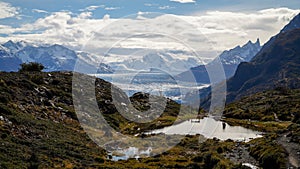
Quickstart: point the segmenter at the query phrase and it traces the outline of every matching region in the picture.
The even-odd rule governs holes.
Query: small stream
[[[110,152],[109,154],[108,152],[108,159],[111,159],[113,161],[126,160],[130,158],[134,158],[137,159],[141,157],[141,156],[148,157],[149,157],[152,150],[152,149],[153,148],[149,147],[145,150],[139,150],[138,148],[134,147],[130,147],[126,149],[122,149],[115,151],[120,154],[122,155],[114,155]]]

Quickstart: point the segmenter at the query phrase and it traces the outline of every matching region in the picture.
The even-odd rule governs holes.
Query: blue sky
[[[28,0],[24,1],[18,0],[5,0],[1,2],[9,2],[12,6],[20,8],[19,12],[20,12],[22,19],[17,21],[10,19],[5,19],[0,21],[5,23],[9,22],[13,24],[28,22],[33,22],[38,18],[47,15],[47,13],[38,13],[37,10],[42,10],[49,13],[60,11],[69,11],[75,14],[90,6],[99,6],[94,11],[93,17],[98,18],[102,18],[105,14],[109,14],[113,18],[118,18],[135,13],[140,11],[145,12],[158,12],[182,15],[192,15],[210,10],[242,11],[252,11],[271,8],[287,7],[291,9],[300,9],[300,0],[263,0],[265,1],[257,0],[213,0],[177,0],[182,3],[169,0],[103,0],[99,1],[91,0]],[[187,4],[182,2],[187,1]]]
[[[24,1],[18,0],[0,0],[0,42],[11,40],[23,40],[31,42],[56,43],[65,45],[69,47],[80,48],[90,36],[100,27],[107,25],[103,18],[114,20],[133,14],[140,12],[155,12],[171,14],[192,23],[196,25],[201,29],[202,33],[215,43],[219,51],[241,45],[250,40],[254,41],[259,37],[262,43],[266,42],[270,37],[274,35],[297,14],[300,12],[300,0],[294,0],[213,0],[121,0],[28,0]],[[132,22],[137,25],[138,29],[139,22]],[[193,39],[192,35],[189,39]]]

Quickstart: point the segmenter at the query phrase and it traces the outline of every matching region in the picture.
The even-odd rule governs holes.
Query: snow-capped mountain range
[[[223,65],[237,65],[241,63],[242,62],[247,62],[249,61],[260,51],[261,47],[259,39],[256,39],[258,40],[254,43],[253,43],[250,41],[241,47],[242,46],[238,46],[230,50],[227,50],[222,53],[219,57],[220,60]],[[211,62],[214,63],[215,61]]]
[[[22,41],[17,42],[9,41],[0,46],[0,70],[5,71],[18,71],[20,63],[29,62],[36,62],[41,63],[46,67],[45,71],[74,70],[74,66],[78,60],[82,63],[82,73],[90,73],[88,71],[94,63],[101,58],[95,55],[89,53],[76,51],[72,50],[61,45],[53,44],[55,45],[38,45],[32,44]],[[134,56],[126,56],[123,60],[104,63],[101,63],[97,73],[113,73],[116,69],[116,72],[131,71],[137,72],[142,71],[147,71],[154,68],[164,71],[173,76],[179,74],[177,80],[189,81],[190,73],[191,71],[196,78],[197,82],[205,83],[209,83],[209,79],[205,67],[201,61],[195,57],[193,53],[179,50],[168,50],[164,51],[159,51],[149,52],[144,55],[138,57]],[[254,43],[250,42],[242,46],[238,46],[233,49],[224,51],[219,57],[224,67],[227,79],[233,75],[239,63],[249,61],[253,58],[261,48],[259,40]],[[207,66],[212,66],[216,63],[216,59],[206,65]],[[186,74],[185,70],[190,70],[188,75]],[[111,56],[113,61],[115,56]]]
[[[80,70],[88,70],[82,73],[89,73],[88,71],[92,66],[94,56],[88,53],[80,52],[76,52],[61,45],[53,44],[55,45],[35,45],[22,41],[17,42],[9,41],[0,46],[0,62],[1,60],[0,70],[5,71],[18,71],[20,63],[37,62],[42,64],[46,67],[45,71],[55,71],[66,70],[73,71],[75,66],[76,62],[80,62],[80,64],[84,68]],[[111,73],[114,71],[107,65],[101,63],[99,69],[98,67],[98,72],[103,73]]]
[[[223,67],[225,74],[225,78],[227,79],[233,76],[238,66],[241,62],[247,62],[251,60],[261,49],[261,47],[259,39],[254,43],[250,41],[241,47],[242,46],[238,46],[230,50],[225,51],[218,57],[211,62],[206,65],[200,65],[196,67],[193,67],[189,70],[178,75],[177,78],[178,79],[182,81],[195,82],[205,84],[209,84],[210,82],[209,76],[207,72],[207,69],[213,69],[214,65],[219,63],[218,60],[219,59]],[[223,80],[225,79],[221,79],[219,80]]]
[[[179,73],[180,73],[200,64],[202,64],[200,60],[191,55],[193,54],[192,53],[181,51],[172,50],[169,50],[165,51],[157,51],[148,53],[140,57],[135,57],[129,58],[120,62],[114,62],[108,63],[117,71],[132,71],[137,72],[144,71],[148,71],[153,68],[161,70],[166,72],[171,75],[175,75]]]

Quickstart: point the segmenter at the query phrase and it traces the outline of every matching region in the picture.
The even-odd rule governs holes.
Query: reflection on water
[[[221,140],[225,140],[230,139],[236,141],[240,141],[247,142],[252,139],[262,137],[261,132],[254,131],[240,126],[231,126],[226,123],[219,121],[209,117],[202,119],[196,119],[185,121],[176,125],[168,127],[162,129],[154,130],[144,134],[158,134],[162,133],[168,135],[172,135],[176,134],[183,135],[194,135],[198,134],[202,135],[207,138],[217,138]],[[141,157],[149,157],[152,150],[152,148],[150,147],[144,150],[140,150],[135,147],[131,147],[124,149],[116,150],[114,154],[110,153],[108,154],[108,158],[114,161],[122,160],[126,160],[130,158],[135,158],[137,159]],[[249,165],[250,164],[244,164]]]
[[[169,135],[175,134],[184,135],[193,135],[200,134],[207,138],[217,138],[221,140],[225,140],[230,139],[236,141],[242,141],[247,142],[255,138],[262,137],[261,133],[256,131],[239,126],[231,126],[223,122],[214,120],[213,118],[203,118],[205,119],[195,120],[191,120],[185,121],[179,124],[161,129],[156,130],[146,133],[147,134],[154,134],[163,133]]]

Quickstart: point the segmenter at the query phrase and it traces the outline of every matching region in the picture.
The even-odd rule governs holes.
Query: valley
[[[298,109],[294,106],[290,106],[290,102],[297,104],[299,90],[280,91],[280,90],[267,92],[251,96],[226,106],[224,114],[226,122],[231,126],[237,125],[263,132],[263,137],[246,142],[236,141],[229,139],[223,141],[216,138],[205,139],[200,135],[186,135],[179,144],[162,154],[153,157],[113,162],[107,158],[107,152],[93,143],[80,126],[72,105],[71,90],[72,72],[57,72],[45,73],[25,72],[23,73],[1,73],[1,137],[2,151],[7,152],[0,157],[5,163],[1,163],[2,167],[17,168],[21,161],[24,166],[55,167],[70,168],[81,166],[87,168],[92,168],[104,166],[108,168],[125,168],[132,167],[155,168],[159,166],[166,168],[181,167],[191,168],[198,167],[225,167],[238,168],[243,163],[251,163],[253,160],[248,161],[248,154],[255,159],[254,164],[266,168],[270,167],[291,165],[296,163],[293,159],[298,159],[297,152],[293,152],[289,157],[291,144],[299,145],[299,123],[297,119]],[[110,99],[109,90],[109,83],[99,79],[95,82],[108,87],[96,89],[101,91],[98,100],[100,110],[103,110],[103,115],[114,129],[124,134],[134,135],[141,132],[161,128],[172,124],[176,119],[178,109],[180,105],[170,100],[164,114],[159,118],[149,123],[143,124],[136,124],[128,121],[118,114],[116,109],[103,101]],[[147,109],[147,95],[137,94],[132,97],[133,104],[139,109]],[[273,114],[266,114],[265,105],[281,97],[280,105],[274,108],[280,121],[276,121]],[[197,117],[197,111],[190,113],[189,108],[180,121]],[[282,110],[293,111],[295,115],[283,116]],[[244,155],[237,157],[230,155],[242,150]],[[242,115],[246,112],[261,112],[262,113],[248,114]],[[234,147],[238,144],[242,144],[241,150]],[[16,145],[24,153],[17,153]],[[259,97],[264,97],[269,100],[260,101]],[[279,142],[270,144],[275,138]],[[265,152],[269,152],[272,158],[267,154],[261,155]],[[248,102],[249,98],[257,101]],[[259,109],[257,105],[261,105],[263,109]],[[290,164],[288,162],[288,158],[292,159]],[[142,135],[135,137],[146,137]],[[264,151],[259,151],[262,147]],[[276,165],[271,164],[276,161]]]
[[[38,9],[31,9],[31,13],[38,13],[39,17],[34,23],[27,23],[18,27],[12,23],[13,13],[18,16],[21,8],[11,6],[10,3],[0,2],[0,9],[7,8],[0,13],[0,20],[11,26],[0,25],[0,169],[42,169],[46,168],[83,169],[105,168],[118,169],[136,168],[141,169],[171,169],[175,168],[200,169],[300,169],[300,16],[299,9],[275,8],[253,11],[208,11],[204,13],[196,13],[191,16],[139,12],[135,15],[120,19],[111,19],[109,14],[117,10],[125,10],[127,6],[121,7],[100,5],[81,8],[75,12],[63,5],[67,10],[52,13]],[[153,9],[170,10],[178,8],[175,4],[201,6],[192,0],[171,0],[167,6],[146,3],[142,6]],[[102,19],[94,18],[92,11],[99,9],[106,12]],[[26,15],[20,15],[18,20],[24,19]],[[277,33],[270,38],[270,32]],[[233,8],[231,5],[223,9]]]

